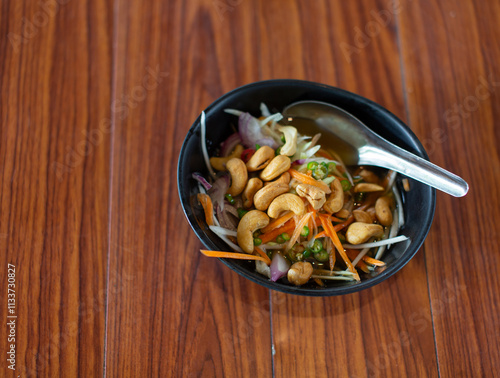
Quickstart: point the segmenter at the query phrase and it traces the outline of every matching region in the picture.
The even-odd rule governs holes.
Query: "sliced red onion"
[[[286,275],[289,269],[289,264],[287,260],[282,256],[278,253],[275,253],[272,259],[271,266],[270,264],[271,277],[271,281],[275,282],[282,277]]]
[[[192,177],[202,185],[207,191],[211,189],[212,185],[199,173],[198,172],[194,172],[192,175]]]
[[[238,219],[239,217],[238,212],[236,207],[226,202],[224,208],[225,212],[229,213],[233,215]]]
[[[261,146],[268,146],[273,148],[274,149],[278,148],[279,146],[275,140],[269,137],[265,137],[267,138],[263,138],[256,141],[256,145],[257,144]]]
[[[262,132],[261,127],[258,120],[252,116],[248,113],[242,113],[239,117],[239,133],[241,137],[243,143],[245,147],[250,148],[254,148],[256,144],[269,146],[275,149],[278,145],[274,139],[265,136]]]
[[[212,201],[215,208],[219,208],[220,210],[224,210],[224,197],[230,184],[230,179],[229,175],[225,174],[216,179],[216,180],[212,186],[208,193]]]
[[[228,206],[232,206],[230,205],[225,205],[224,210],[221,210],[218,206],[216,210],[218,221],[219,219],[220,226],[224,228],[229,230],[234,231],[237,229],[237,218],[232,217],[230,212],[227,211]]]
[[[293,161],[292,165],[293,164],[297,164],[301,165],[305,163],[306,161],[306,159],[300,159]]]
[[[237,144],[241,143],[241,138],[239,134],[238,133],[234,133],[225,140],[221,145],[221,151],[220,155],[224,157],[228,156],[234,149],[235,148]]]

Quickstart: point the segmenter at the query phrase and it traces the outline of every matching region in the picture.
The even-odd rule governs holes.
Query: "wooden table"
[[[1,377],[187,376],[340,377],[495,376],[500,368],[499,275],[499,179],[500,59],[500,2],[491,0],[302,1],[198,0],[176,1],[88,0],[3,0],[0,6],[0,154],[1,184],[0,199]],[[200,244],[182,214],[176,186],[177,156],[188,129],[200,112],[222,94],[245,83],[272,78],[306,79],[340,87],[377,101],[409,124],[425,146],[432,161],[462,176],[472,186],[467,197],[459,199],[438,193],[435,221],[423,247],[402,271],[381,284],[363,292],[342,297],[308,298],[275,293],[243,279],[217,261],[199,255]],[[14,311],[8,314],[7,284],[13,276],[8,264],[15,266]],[[6,358],[12,343],[15,348],[15,372]]]

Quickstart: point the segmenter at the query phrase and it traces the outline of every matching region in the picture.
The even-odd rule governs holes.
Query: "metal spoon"
[[[314,121],[315,124],[333,134],[338,141],[347,144],[342,150],[350,152],[342,156],[346,165],[372,165],[394,170],[453,196],[458,197],[464,196],[468,191],[469,186],[462,178],[447,171],[391,143],[370,130],[366,125],[349,113],[333,105],[317,101],[302,101],[291,104],[282,111],[286,120],[289,116],[293,119],[304,119]]]

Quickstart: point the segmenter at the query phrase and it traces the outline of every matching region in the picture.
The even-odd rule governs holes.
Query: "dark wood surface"
[[[41,1],[3,1],[0,6],[0,181],[0,291],[7,293],[8,263],[16,266],[16,372],[2,356],[0,377],[104,376],[275,376],[280,377],[495,376],[500,368],[499,265],[499,180],[500,56],[500,3],[494,1],[416,0],[347,2],[222,0],[218,1],[49,0]],[[438,193],[435,220],[424,246],[401,272],[369,290],[338,298],[304,298],[270,291],[238,276],[216,260],[205,258],[197,252],[201,246],[184,217],[177,195],[176,164],[182,141],[196,116],[220,95],[242,84],[273,78],[306,79],[344,88],[376,101],[407,122],[423,143],[432,161],[462,176],[472,185],[468,196],[458,199]],[[4,357],[9,352],[7,295],[0,296],[0,353]]]

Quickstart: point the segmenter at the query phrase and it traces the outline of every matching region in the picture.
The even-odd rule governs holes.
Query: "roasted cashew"
[[[355,221],[365,223],[373,223],[374,219],[373,218],[369,213],[362,210],[353,210],[353,214]]]
[[[274,199],[280,195],[288,192],[289,188],[288,184],[280,183],[273,183],[263,187],[255,193],[253,199],[254,205],[257,209],[262,211],[266,210]]]
[[[376,218],[376,214],[374,206],[372,206],[367,209],[364,211],[370,215],[372,219],[375,219]]]
[[[265,181],[270,181],[277,177],[288,170],[291,166],[291,162],[290,158],[284,155],[279,155],[274,157],[268,165],[264,169],[260,174],[260,178]]]
[[[326,200],[326,196],[324,191],[317,187],[312,185],[304,184],[299,184],[296,188],[297,194],[301,197],[305,197],[309,202],[312,206],[314,210],[318,210],[325,204]]]
[[[335,213],[341,210],[344,204],[344,192],[340,180],[336,178],[330,185],[331,193],[328,198],[323,207],[327,213]]]
[[[255,152],[251,157],[246,164],[247,168],[249,172],[253,172],[259,170],[264,169],[275,156],[275,151],[271,147],[267,146],[263,146],[258,149]]]
[[[364,169],[363,169],[358,173],[359,177],[360,175],[366,183],[377,183],[379,182],[379,178],[376,174],[371,171]]]
[[[393,221],[393,217],[392,213],[391,208],[393,204],[392,198],[387,196],[383,196],[378,198],[375,204],[375,209],[376,217],[379,223],[384,226],[390,226]]]
[[[354,187],[354,191],[355,193],[364,192],[371,192],[384,191],[385,189],[381,186],[377,184],[369,183],[359,183]]]
[[[341,210],[335,213],[335,216],[339,218],[346,219],[350,216],[350,211],[346,209],[341,209]]]
[[[363,243],[372,237],[379,237],[383,235],[384,231],[382,226],[377,224],[371,224],[360,222],[353,222],[348,228],[346,234],[346,238],[349,243],[354,245]]]
[[[297,137],[298,133],[296,128],[292,126],[281,126],[277,129],[284,134],[285,140],[285,144],[281,147],[280,152],[281,155],[289,156],[293,156],[296,151],[297,141]]]
[[[305,211],[305,206],[303,201],[298,195],[289,193],[285,193],[277,197],[273,200],[269,206],[267,212],[270,218],[276,218],[285,211],[293,211],[297,215],[303,215]]]
[[[248,178],[248,174],[247,169],[245,163],[241,159],[237,158],[231,158],[226,164],[227,169],[231,175],[231,185],[227,191],[230,195],[235,196],[239,195],[245,188]]]
[[[257,210],[251,210],[242,217],[238,225],[237,232],[237,240],[238,244],[242,249],[246,253],[252,254],[254,250],[254,240],[253,233],[257,230],[263,228],[269,224],[269,218],[264,212]]]
[[[231,154],[226,157],[214,157],[210,158],[210,163],[214,169],[221,171],[225,171],[226,169],[226,164],[230,159],[235,158],[240,158],[243,151],[243,146],[239,143],[235,148],[231,153]]]
[[[249,179],[247,184],[242,194],[243,204],[244,208],[249,208],[252,206],[255,193],[263,187],[263,182],[258,178],[253,178]]]
[[[290,181],[290,174],[287,172],[285,172],[277,179],[271,182],[267,182],[263,185],[270,185],[280,183],[286,184],[288,185]]]
[[[302,285],[308,282],[313,272],[313,268],[311,262],[295,262],[290,268],[287,273],[287,277],[290,282],[298,286]]]

